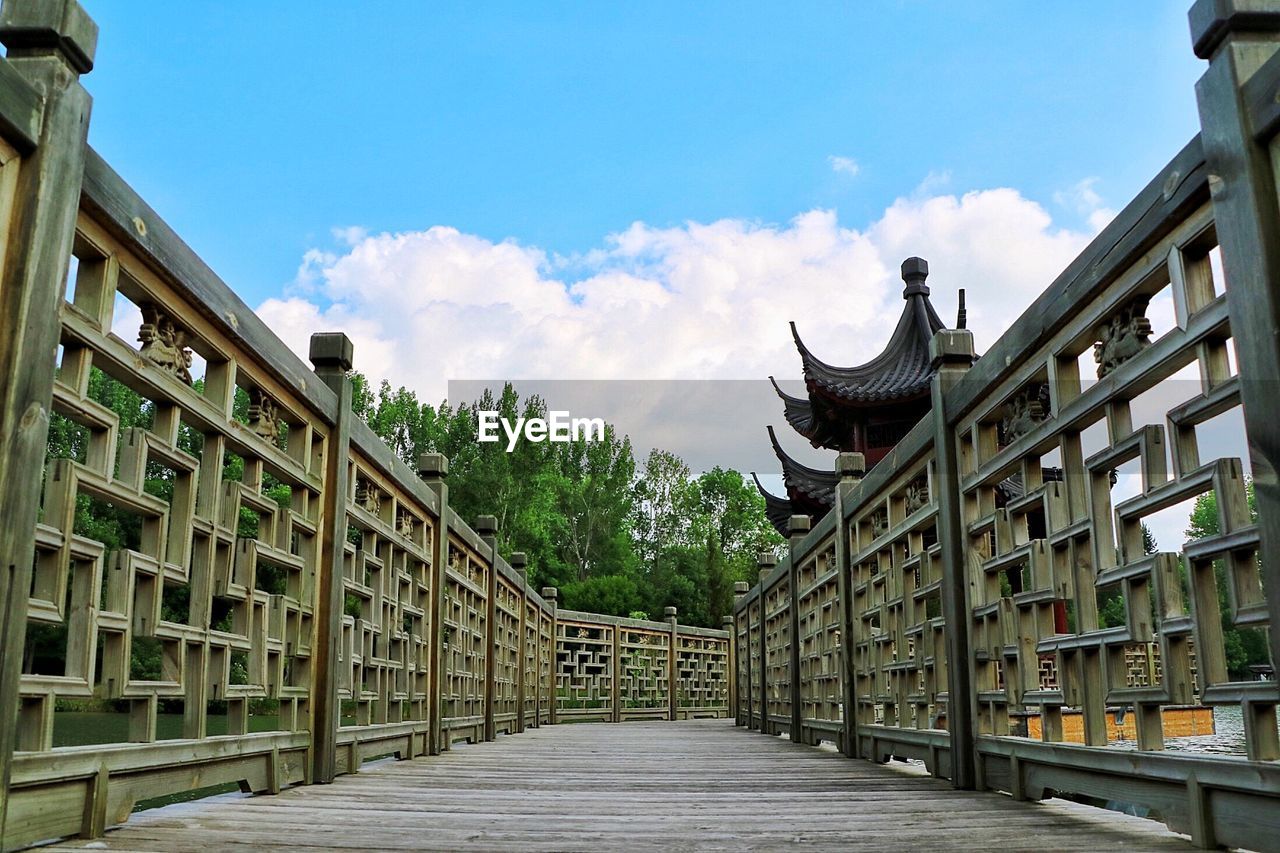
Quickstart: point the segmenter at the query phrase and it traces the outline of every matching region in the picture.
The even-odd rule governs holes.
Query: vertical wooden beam
[[[344,553],[346,541],[349,450],[352,413],[352,389],[348,375],[353,365],[353,344],[344,333],[315,333],[310,339],[310,358],[316,374],[339,397],[325,452],[324,485],[321,502],[320,544],[314,626],[314,644],[315,666],[312,678],[311,715],[312,780],[318,783],[330,783],[336,775],[336,741],[340,720],[338,657],[344,596],[343,577]]]
[[[439,516],[436,521],[432,546],[432,560],[430,590],[430,603],[426,631],[429,638],[427,715],[428,723],[427,747],[429,755],[439,755],[444,749],[442,728],[443,662],[444,656],[443,641],[445,589],[449,542],[448,531],[449,506],[447,477],[449,468],[447,456],[437,453],[428,453],[419,455],[417,467],[418,476],[437,497]]]
[[[0,9],[0,39],[8,48],[8,61],[43,97],[38,147],[11,167],[19,170],[0,278],[0,528],[5,532],[0,538],[0,840],[3,835],[12,757],[15,746],[28,600],[33,567],[35,530],[48,433],[57,348],[60,337],[59,308],[72,249],[84,164],[91,100],[78,78],[92,69],[98,28],[75,0],[7,0]]]
[[[760,730],[762,734],[772,734],[776,733],[770,718],[768,706],[769,687],[768,682],[768,649],[766,633],[767,618],[766,607],[766,581],[778,563],[775,554],[762,552],[757,555],[758,581],[760,661],[759,678],[759,708]]]
[[[482,515],[476,519],[475,529],[489,551],[489,568],[486,591],[486,656],[484,682],[484,740],[491,741],[496,738],[495,708],[497,659],[499,640],[496,624],[497,610],[496,604],[498,581],[497,518],[492,515]]]
[[[865,472],[865,456],[860,453],[845,452],[838,455],[836,462],[836,471],[840,478],[836,492],[833,510],[836,514],[836,551],[838,614],[840,628],[840,639],[843,729],[840,748],[847,757],[857,756],[857,717],[855,656],[856,644],[855,628],[859,625],[852,608],[851,569],[849,547],[849,530],[844,513],[845,503]]]
[[[613,624],[612,630],[611,659],[610,663],[611,677],[610,682],[611,722],[622,722],[621,704],[622,698],[620,681],[622,676],[621,655],[622,646],[621,639],[621,628],[620,624]]]
[[[510,559],[510,564],[520,577],[521,581],[520,607],[518,624],[519,654],[517,665],[518,675],[515,688],[517,715],[514,731],[519,734],[525,730],[525,704],[526,700],[525,667],[528,656],[526,645],[528,638],[527,612],[528,608],[527,555],[523,552],[513,552]],[[537,673],[537,633],[534,637],[533,657],[535,678]],[[534,725],[537,718],[535,705]]]
[[[738,703],[739,691],[738,680],[739,670],[737,658],[737,625],[735,616],[726,615],[722,620],[722,628],[728,633],[727,656],[727,682],[728,694],[727,698],[728,708],[726,716],[732,717],[735,721],[735,725],[742,725],[742,718],[739,712]]]
[[[750,606],[744,603],[744,598],[750,588],[746,581],[734,582],[734,609],[735,615],[740,612],[745,625],[744,642],[738,645],[736,624],[733,632],[734,664],[734,675],[736,686],[736,701],[743,704],[739,714],[735,703],[735,709],[738,724],[750,729],[753,724],[752,699],[752,682],[750,662]],[[742,656],[741,662],[737,656]]]
[[[664,609],[664,620],[668,622],[670,627],[670,635],[668,655],[668,718],[673,721],[678,719],[678,699],[679,675],[677,669],[678,660],[676,648],[678,643],[679,636],[677,607],[667,605]]]
[[[1280,429],[1275,422],[1275,404],[1280,365],[1280,287],[1280,210],[1269,140],[1257,143],[1241,89],[1259,68],[1280,48],[1280,3],[1275,0],[1198,0],[1189,13],[1195,55],[1209,61],[1209,68],[1196,85],[1202,131],[1201,138],[1209,170],[1215,222],[1227,283],[1226,295],[1240,376],[1240,390],[1253,474],[1261,544],[1258,562],[1272,627],[1269,633],[1272,659],[1280,661]]]
[[[548,688],[551,694],[548,698],[549,706],[549,720],[552,725],[558,723],[558,694],[556,685],[558,654],[558,591],[556,587],[542,587],[541,594],[542,598],[548,603],[551,615],[551,631],[549,681]]]
[[[945,622],[948,683],[947,721],[950,740],[951,781],[955,788],[972,789],[975,785],[975,744],[976,694],[973,688],[973,661],[969,643],[970,607],[966,574],[967,563],[962,512],[958,439],[943,404],[946,393],[960,381],[975,359],[972,334],[969,330],[941,330],[931,339],[930,350],[936,372],[932,380],[932,419],[934,428],[936,481],[934,485],[938,507],[938,534],[942,564],[942,610]]]
[[[799,546],[809,531],[811,522],[807,515],[792,515],[788,522],[790,556],[788,577],[789,601],[789,629],[790,635],[789,652],[789,680],[791,713],[790,740],[794,743],[803,743],[803,710],[801,704],[800,665],[799,584],[798,564],[800,555]]]

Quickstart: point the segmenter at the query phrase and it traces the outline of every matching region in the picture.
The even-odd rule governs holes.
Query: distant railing
[[[728,633],[659,623],[557,611],[555,588],[531,589],[523,554],[499,555],[492,516],[468,526],[449,506],[447,459],[426,454],[412,471],[351,410],[352,346],[340,332],[312,336],[310,369],[302,363],[85,142],[90,100],[76,78],[91,67],[97,29],[74,1],[7,0],[0,9],[0,168],[0,506],[0,627],[0,847],[7,849],[71,835],[98,836],[144,800],[231,783],[253,792],[274,792],[289,784],[329,781],[373,757],[435,755],[459,740],[480,741],[581,715],[608,720],[728,715],[731,664]],[[590,650],[582,634],[608,636],[612,647]]]
[[[776,566],[765,558],[757,586],[740,585],[735,609],[737,721],[808,744],[829,739],[850,757],[915,759],[959,787],[1003,790],[1022,800],[1064,793],[1135,804],[1206,847],[1221,844],[1271,850],[1280,821],[1280,745],[1275,674],[1231,675],[1224,632],[1263,630],[1273,666],[1280,657],[1280,429],[1275,417],[1280,377],[1280,214],[1274,163],[1279,162],[1280,3],[1251,4],[1248,11],[1203,0],[1191,12],[1196,52],[1211,63],[1198,87],[1203,133],[1182,150],[980,359],[975,360],[970,332],[943,331],[934,339],[933,411],[865,478],[849,454],[835,509],[810,531],[807,517],[794,517],[789,556]],[[1168,751],[1177,714],[1202,706],[1237,709],[1243,723],[1243,755],[1231,756]],[[1206,494],[1213,529],[1179,547],[1150,550],[1143,524],[1164,511],[1182,512]],[[1255,522],[1243,462],[1208,441],[1223,416],[1243,419],[1256,489]],[[1139,483],[1131,497],[1112,500],[1118,471]],[[1102,604],[1119,600],[1121,615],[1104,618]],[[1067,738],[1066,717],[1078,719],[1079,735]],[[1164,304],[1168,323],[1160,326],[1152,303]],[[1116,731],[1132,732],[1122,750]]]

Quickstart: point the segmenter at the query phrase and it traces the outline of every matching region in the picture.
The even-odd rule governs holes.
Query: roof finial
[[[903,293],[904,299],[908,299],[914,295],[928,296],[930,292],[925,282],[929,272],[927,260],[917,257],[911,257],[902,262],[901,269],[902,278],[906,284]]]
[[[956,329],[965,329],[967,321],[967,313],[965,299],[965,288],[960,288],[958,292],[958,308]]]

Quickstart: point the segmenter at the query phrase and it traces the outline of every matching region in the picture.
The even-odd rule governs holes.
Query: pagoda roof
[[[788,423],[799,433],[808,438],[812,438],[817,426],[811,402],[807,398],[793,396],[783,391],[773,376],[768,377],[777,394],[784,404],[784,416]]]
[[[922,258],[910,258],[902,264],[905,307],[882,353],[865,363],[852,367],[837,367],[818,359],[803,342],[793,321],[790,325],[794,340],[802,359],[805,379],[810,390],[856,405],[871,406],[919,397],[927,393],[933,372],[929,348],[930,342],[936,332],[946,327],[929,300],[929,289],[925,283],[929,268]]]
[[[789,533],[788,527],[790,518],[794,513],[791,501],[786,498],[774,495],[764,488],[755,472],[751,472],[751,475],[757,489],[764,499],[766,516],[770,522],[783,537],[787,537]]]
[[[784,479],[789,497],[794,501],[799,500],[829,508],[834,502],[835,489],[839,481],[839,476],[834,470],[824,471],[808,467],[791,458],[783,451],[772,426],[767,426],[768,432],[774,451],[782,466]]]

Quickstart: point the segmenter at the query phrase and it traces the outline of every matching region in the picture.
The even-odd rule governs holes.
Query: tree
[[[1233,679],[1246,679],[1249,665],[1266,664],[1270,660],[1267,638],[1262,630],[1250,627],[1236,627],[1232,621],[1225,562],[1216,559],[1213,564],[1218,598],[1220,622],[1222,627],[1224,652],[1229,673]],[[1216,491],[1210,490],[1197,497],[1189,518],[1186,536],[1192,540],[1218,534],[1222,530]],[[1252,519],[1256,524],[1258,515],[1253,480],[1248,478],[1245,485],[1246,499]],[[1184,564],[1181,568],[1185,584],[1187,568]]]
[[[784,541],[767,520],[763,496],[738,472],[717,467],[699,476],[694,484],[697,496],[696,513],[693,520],[694,538],[703,543],[706,562],[708,617],[712,626],[718,626],[724,616],[732,613],[732,586],[735,581],[750,581],[756,569],[756,556],[761,551],[774,549]]]

